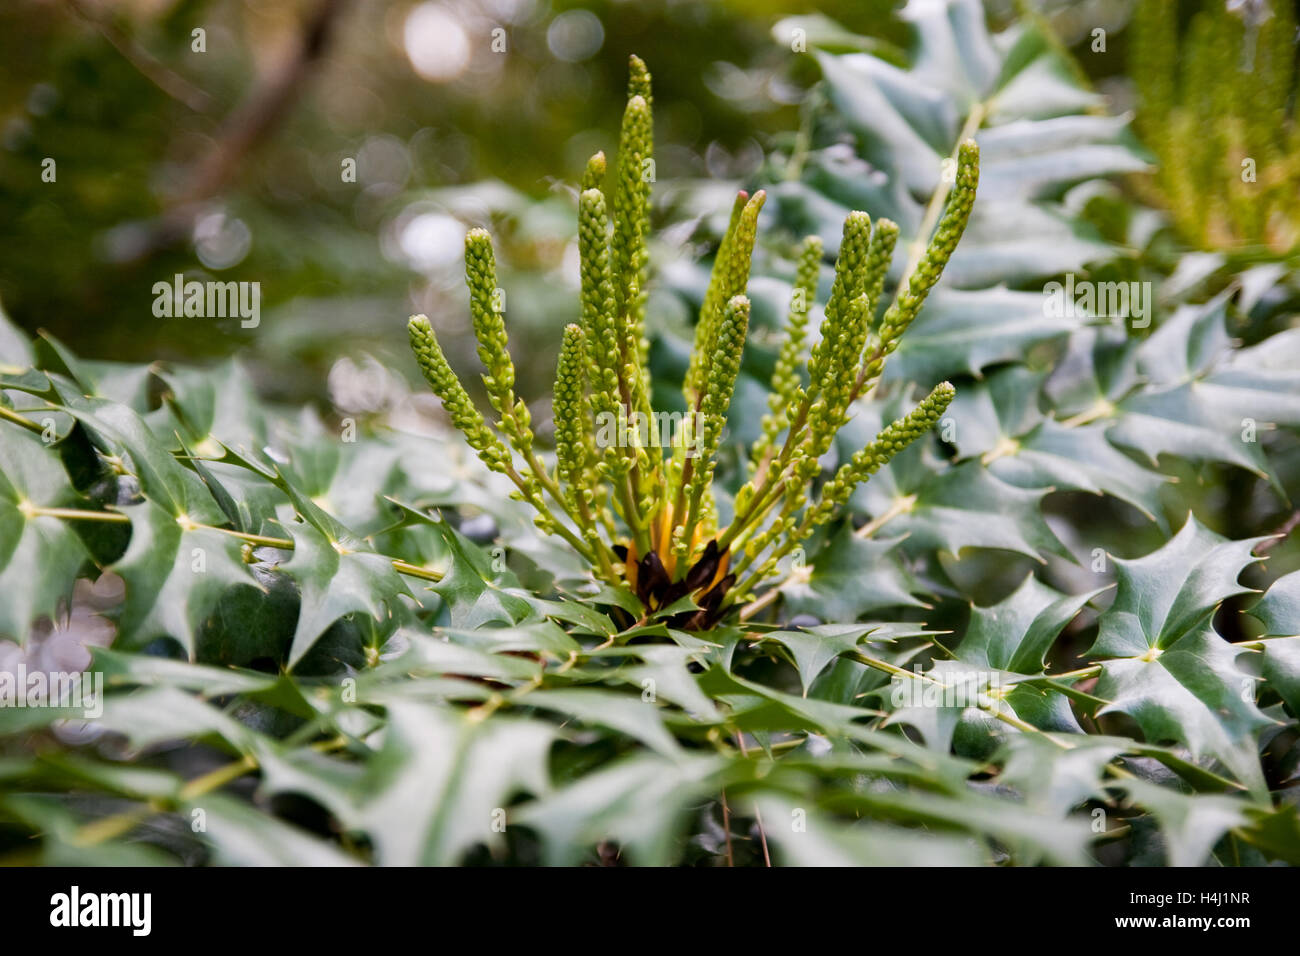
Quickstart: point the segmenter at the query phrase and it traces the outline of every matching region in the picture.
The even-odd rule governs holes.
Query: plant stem
[[[772,864],[766,833],[760,809],[755,805],[755,818],[766,867],[770,868]],[[737,730],[736,735],[737,743],[743,757],[748,758],[748,752],[741,732]]]
[[[112,523],[129,523],[130,519],[127,515],[117,512],[101,512],[67,508],[30,506],[19,509],[31,517],[47,517],[71,520],[85,520]]]
[[[558,534],[563,538],[585,559],[594,564],[595,559],[587,545],[571,531],[556,517],[540,494],[535,494],[530,486],[512,465],[508,465],[505,473],[534,508],[551,523]]]
[[[38,434],[43,432],[43,427],[37,423],[30,420],[11,409],[2,403],[0,403],[0,418],[10,421]]]
[[[25,513],[33,517],[52,517],[67,520],[84,520],[111,523],[130,523],[130,517],[124,513],[109,511],[94,511],[64,508],[28,507]],[[191,529],[217,532],[257,545],[288,551],[296,550],[294,540],[287,538],[279,538],[243,532],[201,523],[190,523],[186,526]],[[395,570],[402,574],[436,582],[442,580],[444,572],[422,567],[397,559],[390,559]]]
[[[865,524],[855,532],[856,536],[862,538],[869,538],[884,525],[897,516],[910,512],[915,505],[916,495],[908,495],[899,498],[885,511]]]

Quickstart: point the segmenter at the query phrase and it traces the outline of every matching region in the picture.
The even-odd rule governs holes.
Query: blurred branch
[[[1271,533],[1270,540],[1265,541],[1255,547],[1255,553],[1262,555],[1270,551],[1288,537],[1300,524],[1300,509],[1290,515],[1277,530]]]
[[[267,75],[225,119],[216,134],[216,145],[203,159],[195,163],[185,184],[170,197],[166,211],[156,220],[140,227],[141,234],[131,241],[127,250],[115,258],[121,264],[138,262],[185,239],[204,201],[224,191],[234,179],[242,163],[275,129],[287,115],[309,77],[327,49],[335,23],[349,0],[319,0],[305,21],[295,50]]]
[[[241,162],[284,118],[316,64],[322,57],[328,45],[333,26],[348,0],[320,0],[305,23],[297,50],[252,91],[242,104],[228,116],[217,135],[218,147],[195,170],[189,183],[177,199],[178,203],[192,203],[208,198],[221,191],[233,178]]]
[[[113,47],[145,77],[167,95],[196,112],[207,113],[212,109],[213,101],[209,94],[166,66],[113,22],[111,18],[101,18],[90,13],[79,0],[64,0],[74,14],[95,27]]]

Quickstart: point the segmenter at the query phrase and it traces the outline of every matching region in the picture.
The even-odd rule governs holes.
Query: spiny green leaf
[[[538,832],[544,844],[546,862],[552,865],[574,865],[585,850],[604,840],[616,840],[636,863],[649,866],[666,865],[679,855],[678,841],[691,807],[701,797],[711,792],[725,761],[716,756],[700,754],[671,759],[655,755],[636,756],[605,767],[521,808],[511,819]]]
[[[1248,805],[1244,801],[1215,795],[1188,795],[1138,779],[1129,778],[1117,784],[1135,801],[1151,811],[1159,823],[1165,843],[1167,865],[1177,867],[1205,865],[1214,846],[1224,834],[1246,822]]]
[[[63,468],[37,436],[0,422],[0,594],[0,634],[24,643],[35,620],[40,616],[55,617],[61,601],[70,599],[77,572],[88,556],[72,525],[60,518],[41,515],[38,509],[76,505],[78,500]]]
[[[407,586],[393,569],[391,559],[370,551],[355,550],[330,540],[310,525],[302,525],[291,529],[295,547],[293,555],[283,569],[299,584],[300,608],[289,657],[289,667],[295,666],[335,621],[347,614],[364,613],[381,622],[388,619],[399,596],[410,594]]]
[[[975,840],[953,835],[938,835],[901,827],[844,823],[775,797],[765,797],[756,803],[777,851],[777,859],[786,865],[819,867],[906,866],[926,867],[979,866],[986,858]]]
[[[381,747],[367,759],[360,773],[346,774],[332,762],[289,754],[263,754],[264,786],[270,794],[299,789],[310,780],[312,795],[331,811],[347,831],[367,834],[375,847],[376,862],[385,865],[452,865],[475,844],[497,845],[511,796],[524,791],[539,796],[549,792],[546,758],[556,731],[542,722],[504,719],[477,723],[447,709],[406,701],[388,703],[388,719]]]
[[[779,588],[791,614],[812,614],[821,620],[847,623],[855,621],[868,612],[899,606],[921,606],[922,602],[912,596],[913,582],[898,563],[897,547],[902,537],[868,540],[854,535],[851,528],[844,527],[819,549],[809,565],[793,573]]]
[[[1111,559],[1116,566],[1117,590],[1114,604],[1101,616],[1099,637],[1089,653],[1095,656],[1139,657],[1151,650],[1165,650],[1205,621],[1225,598],[1250,592],[1237,581],[1243,570],[1259,560],[1252,551],[1263,539],[1230,541],[1205,528],[1190,515],[1180,532],[1165,545],[1148,556],[1136,559]]]
[[[972,607],[970,623],[958,650],[959,658],[965,662],[989,666],[1023,674],[1036,674],[1043,671],[1046,654],[1062,630],[1090,600],[1105,589],[1065,596],[1031,575],[1004,601],[988,607]]]
[[[128,646],[140,647],[157,637],[170,637],[177,641],[191,658],[195,655],[200,630],[230,587],[263,588],[244,563],[241,540],[213,528],[193,523],[184,515],[177,517],[151,499],[119,509],[130,518],[132,532],[127,551],[110,568],[126,582],[126,600],[119,623]]]

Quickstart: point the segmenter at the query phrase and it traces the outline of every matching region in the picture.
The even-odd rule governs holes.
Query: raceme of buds
[[[599,580],[632,591],[648,614],[670,607],[669,625],[697,629],[710,627],[738,608],[777,568],[781,558],[839,511],[855,489],[935,424],[954,396],[946,382],[822,481],[821,460],[858,400],[876,388],[885,364],[941,275],[966,226],[978,181],[978,149],[971,140],[958,146],[956,174],[934,234],[916,239],[896,298],[882,313],[886,279],[899,234],[896,224],[855,211],[847,217],[817,344],[805,351],[824,256],[821,239],[807,236],[796,251],[790,308],[759,438],[749,453],[749,477],[732,498],[730,523],[721,528],[714,480],[745,347],[751,308],[746,294],[764,192],[739,193],[713,263],[683,388],[687,411],[674,413],[670,436],[660,432],[650,395],[644,325],[653,133],[649,72],[634,56],[615,169],[609,170],[603,152],[592,157],[581,177],[578,205],[581,322],[565,326],[552,401],[555,436],[554,464],[546,465],[536,453],[527,408],[516,392],[490,236],[476,228],[466,238],[466,272],[472,321],[486,390],[506,445],[478,411],[448,365],[427,319],[419,315],[410,321],[411,343],[423,372],[453,422],[490,468],[507,476],[537,513],[537,527],[564,538],[587,560]]]
[[[817,236],[809,236],[804,239],[799,256],[786,323],[786,335],[774,368],[768,405],[769,413],[763,417],[761,433],[751,450],[750,463],[752,471],[756,469],[779,434],[789,426],[789,409],[797,405],[800,398],[801,385],[798,368],[806,335],[808,316],[815,299],[824,245]]]
[[[579,201],[579,240],[581,285],[582,327],[586,344],[592,407],[596,414],[615,414],[619,403],[620,340],[614,317],[616,307],[609,263],[608,240],[608,223],[604,196],[596,187],[582,192]]]
[[[979,149],[974,140],[967,140],[959,146],[955,178],[945,211],[933,236],[914,270],[905,279],[905,289],[900,291],[881,322],[880,340],[887,354],[895,349],[902,334],[915,318],[929,293],[938,280],[952,255],[966,227],[973,206],[979,178]]]
[[[857,486],[874,474],[898,453],[927,432],[937,423],[955,396],[955,389],[949,382],[942,382],[911,412],[887,426],[872,442],[855,453],[822,488],[820,502],[808,513],[809,530],[830,517],[834,510],[844,504]]]
[[[508,451],[488,426],[448,364],[427,317],[419,315],[411,318],[408,324],[410,343],[424,377],[434,392],[441,400],[454,426],[463,433],[468,443],[492,470],[504,472],[510,460]]]
[[[727,304],[733,297],[745,293],[759,216],[767,194],[761,190],[751,197],[742,190],[734,204],[730,223],[715,258],[709,283],[699,315],[691,358],[684,386],[684,393],[688,406],[697,405],[714,353],[714,345]]]
[[[586,486],[589,475],[587,458],[588,446],[582,423],[584,419],[584,378],[585,344],[582,330],[577,324],[566,326],[557,366],[552,405],[555,428],[557,475],[563,487],[569,490],[575,504],[579,496],[589,500],[592,491]]]
[[[495,259],[490,236],[484,229],[474,229],[467,234],[465,242],[466,280],[470,295],[471,318],[478,345],[478,354],[487,371],[482,377],[492,405],[500,416],[499,427],[517,450],[523,452],[531,447],[533,440],[528,409],[523,400],[517,400],[514,393],[515,371],[508,349],[508,340],[501,308],[501,294],[497,283]]]

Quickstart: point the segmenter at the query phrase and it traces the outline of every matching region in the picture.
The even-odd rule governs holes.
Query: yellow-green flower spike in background
[[[693,348],[683,391],[689,407],[695,407],[698,403],[713,355],[713,344],[728,301],[733,297],[745,293],[756,233],[758,216],[766,199],[766,193],[761,190],[751,197],[743,191],[738,194],[734,204],[728,230],[718,250],[696,328]]]
[[[1287,256],[1300,247],[1300,218],[1294,200],[1300,185],[1300,123],[1295,64],[1296,11],[1289,0],[1258,0],[1236,4],[1213,0],[1179,4],[1176,0],[1146,0],[1136,5],[1130,28],[1129,67],[1137,94],[1136,125],[1158,160],[1153,169],[1155,182],[1184,241],[1201,249]]]
[[[748,454],[750,476],[731,501],[731,522],[721,528],[714,482],[752,314],[747,289],[765,192],[739,193],[714,261],[683,386],[687,413],[677,422],[667,459],[651,405],[644,330],[652,151],[649,72],[633,57],[616,169],[612,218],[602,187],[608,173],[604,153],[593,155],[582,174],[577,206],[580,268],[580,322],[564,327],[552,401],[556,443],[553,471],[538,460],[526,406],[516,392],[490,237],[473,229],[465,241],[471,315],[486,387],[504,443],[475,407],[448,365],[427,320],[417,316],[410,324],[411,341],[422,370],[457,428],[492,470],[505,474],[535,511],[539,528],[564,538],[588,561],[596,578],[631,589],[649,615],[690,596],[696,607],[671,615],[674,627],[711,627],[778,570],[781,559],[843,506],[853,490],[937,423],[954,394],[946,382],[822,481],[822,460],[858,399],[872,393],[890,356],[944,271],[969,218],[978,183],[978,149],[971,140],[960,145],[952,188],[933,202],[934,235],[918,237],[900,290],[882,314],[887,277],[899,234],[895,223],[854,211],[846,218],[819,339],[801,367],[822,265],[822,240],[806,237],[798,253],[787,320],[759,438]]]
[[[804,239],[798,259],[786,325],[786,334],[774,368],[768,402],[769,412],[763,417],[761,434],[751,449],[750,463],[751,471],[757,471],[775,440],[790,424],[789,411],[801,401],[801,382],[798,368],[806,336],[809,313],[815,300],[824,246],[819,237],[809,236]]]

